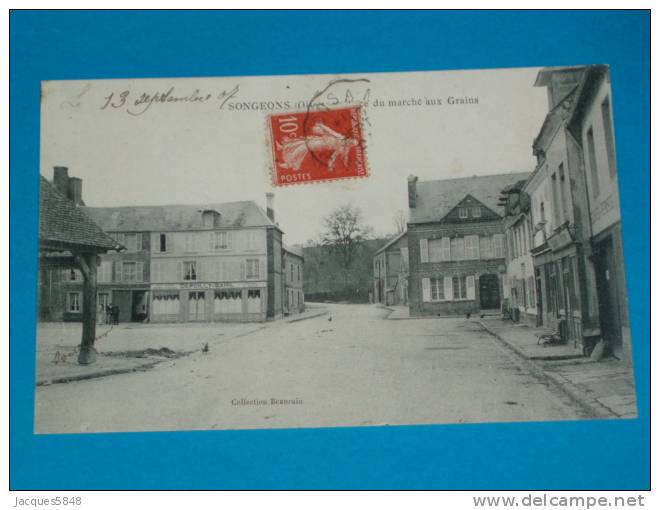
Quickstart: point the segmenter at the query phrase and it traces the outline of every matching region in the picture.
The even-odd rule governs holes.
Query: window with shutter
[[[69,312],[78,313],[82,311],[82,294],[79,292],[69,292],[67,300],[67,307]]]
[[[444,277],[444,292],[445,300],[454,300],[453,291],[452,278],[450,277]]]
[[[259,259],[248,259],[246,263],[246,279],[259,279]],[[293,265],[291,265],[291,272],[293,277]]]
[[[429,260],[428,239],[420,239],[419,243],[420,245],[420,259],[422,263],[427,263]]]
[[[465,260],[465,239],[462,237],[456,237],[451,239],[451,252],[452,260]]]
[[[439,262],[442,260],[441,239],[433,239],[428,240],[429,262]]]
[[[422,281],[422,293],[423,301],[426,302],[430,302],[431,300],[431,290],[430,279],[428,278],[423,278]]]
[[[136,265],[136,281],[140,282],[144,282],[145,281],[144,268],[144,263],[139,261]]]
[[[444,280],[442,276],[437,276],[430,279],[431,283],[431,297],[432,301],[442,301],[445,299],[444,292]]]
[[[126,282],[135,282],[137,277],[137,263],[132,261],[123,262],[122,280]]]
[[[478,236],[471,235],[473,236],[465,236],[465,245],[466,259],[474,260],[479,258],[479,241]]]
[[[196,261],[187,261],[183,263],[184,274],[183,272],[183,279],[187,281],[194,281],[198,279],[198,273],[197,275],[198,267]]]
[[[123,234],[124,241],[123,243],[126,248],[127,252],[133,252],[137,251],[137,234],[133,233],[125,233],[127,234]]]
[[[450,245],[451,247],[450,238],[448,237],[444,237],[441,239],[442,253],[442,260],[445,261],[450,261],[451,259],[451,250]]]
[[[480,247],[479,246],[480,253],[479,253],[481,260],[485,260],[493,258],[492,242],[492,238],[489,236],[479,236],[479,241]]]
[[[229,232],[213,232],[210,234],[211,238],[211,250],[225,250],[229,248]]]
[[[504,258],[504,247],[503,234],[496,234],[493,236],[494,254],[495,258]]]
[[[453,288],[453,300],[462,300],[467,298],[467,280],[465,276],[455,276],[452,278]]]
[[[115,281],[119,282],[123,281],[123,264],[120,260],[115,263]]]
[[[466,277],[466,281],[467,299],[470,300],[474,300],[475,298],[475,277],[472,275]]]
[[[98,271],[97,281],[100,283],[108,283],[112,281],[112,261],[102,261]]]

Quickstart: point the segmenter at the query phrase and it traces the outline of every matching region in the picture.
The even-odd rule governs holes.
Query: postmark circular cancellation
[[[364,116],[363,106],[359,104],[314,108],[314,97],[305,111],[276,113],[268,116],[267,121],[272,159],[272,185],[281,186],[367,177],[369,173],[363,124]]]

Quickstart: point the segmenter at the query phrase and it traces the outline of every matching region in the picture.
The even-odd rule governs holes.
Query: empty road
[[[275,321],[237,339],[217,335],[224,325],[209,325],[195,330],[195,347],[208,329],[209,353],[195,352],[189,356],[162,363],[148,371],[36,388],[36,433],[313,427],[563,420],[583,418],[579,409],[559,392],[527,372],[514,355],[481,329],[477,321],[462,318],[387,320],[388,311],[373,305],[327,305],[331,314],[293,323]],[[186,327],[177,327],[185,344]]]

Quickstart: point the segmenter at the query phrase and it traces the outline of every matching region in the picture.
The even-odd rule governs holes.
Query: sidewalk
[[[81,323],[39,323],[37,327],[37,386],[89,379],[130,372],[147,370],[160,363],[198,352],[208,343],[210,348],[215,344],[229,339],[242,337],[276,324],[297,322],[327,314],[327,308],[311,304],[304,312],[281,319],[260,323],[182,323],[158,324],[126,323],[118,326],[98,325],[96,343],[97,361],[90,365],[78,365],[77,358],[82,329]]]
[[[390,310],[391,312],[387,317],[388,320],[396,320],[409,319],[414,318],[410,316],[410,315],[408,306],[390,305],[377,305],[378,307],[386,310]]]
[[[450,315],[426,315],[410,316],[410,309],[408,305],[385,305],[376,303],[376,306],[382,309],[388,310],[392,312],[385,319],[392,320],[425,319],[440,319],[449,318],[453,319],[465,317],[464,316]],[[493,315],[499,316],[500,314],[499,310],[483,310],[478,313],[472,314],[474,315],[495,316]]]
[[[544,330],[493,318],[484,318],[479,321],[481,326],[520,356],[536,367],[542,376],[546,377],[573,399],[589,410],[594,417],[605,418],[610,417],[633,418],[637,417],[636,399],[632,367],[621,361],[614,359],[595,361],[582,355],[581,351],[570,345],[545,347],[538,345],[537,333],[544,333]]]

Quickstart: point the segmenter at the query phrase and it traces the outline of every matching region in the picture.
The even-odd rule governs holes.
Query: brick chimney
[[[274,222],[275,221],[274,206],[274,193],[270,192],[269,192],[267,193],[266,194],[266,212],[269,219]]]
[[[82,198],[82,179],[75,177],[69,177],[68,198],[77,206],[84,205]]]
[[[69,196],[69,183],[68,168],[63,166],[55,166],[53,174],[53,184],[58,191],[63,195],[67,197]]]
[[[416,189],[418,177],[414,175],[410,175],[408,178],[408,196],[409,208],[416,208]]]

